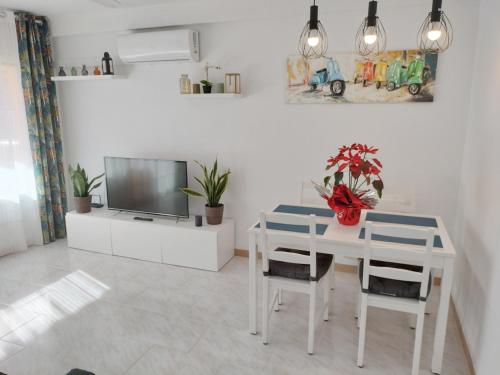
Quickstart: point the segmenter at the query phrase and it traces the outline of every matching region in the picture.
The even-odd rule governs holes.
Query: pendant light
[[[356,35],[355,46],[357,53],[363,56],[379,53],[385,51],[386,45],[386,33],[384,27],[377,14],[377,1],[373,0],[369,2],[368,15],[361,24]]]
[[[419,30],[417,40],[418,48],[424,51],[435,51],[442,52],[448,49],[452,43],[453,37],[453,28],[449,19],[441,9],[442,7],[442,0],[433,0],[431,12],[427,16]]]
[[[310,19],[306,24],[300,36],[298,49],[300,54],[306,58],[318,58],[322,57],[326,54],[328,47],[328,41],[326,32],[318,17],[318,6],[316,5],[314,0],[313,4],[310,8]]]

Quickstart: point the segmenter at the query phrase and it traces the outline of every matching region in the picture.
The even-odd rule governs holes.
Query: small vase
[[[361,209],[359,208],[353,208],[349,207],[343,208],[338,208],[338,206],[335,210],[337,218],[339,223],[343,225],[352,226],[358,224],[360,220],[361,213]]]
[[[179,83],[180,81],[180,94],[191,94],[191,82],[187,74],[182,74]]]
[[[224,208],[224,204],[220,204],[216,207],[210,207],[206,204],[206,210],[207,224],[212,225],[217,225],[222,223],[223,214]]]
[[[91,211],[91,196],[86,196],[88,197],[74,197],[74,201],[75,209],[77,213],[87,213]]]

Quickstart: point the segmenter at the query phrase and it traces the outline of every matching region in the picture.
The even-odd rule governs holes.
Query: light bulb
[[[374,44],[377,40],[377,35],[375,27],[371,26],[369,27],[368,27],[364,36],[364,42],[369,45],[370,45]]]
[[[319,37],[315,36],[310,36],[307,41],[309,46],[312,47],[316,47],[319,43]]]
[[[441,36],[442,32],[441,31],[441,27],[439,22],[433,22],[431,25],[431,27],[427,34],[428,39],[432,41],[434,41],[438,40]]]
[[[309,31],[307,42],[310,47],[317,47],[320,41],[319,33],[317,28],[314,28]]]

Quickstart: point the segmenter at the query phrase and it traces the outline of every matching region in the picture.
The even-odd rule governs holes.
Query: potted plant
[[[75,210],[79,213],[87,213],[91,211],[91,197],[90,192],[100,186],[103,182],[97,182],[97,180],[103,177],[104,173],[91,179],[89,183],[88,177],[84,168],[81,168],[79,164],[77,164],[77,168],[73,169],[70,164],[69,169],[70,177],[73,183],[74,197]]]
[[[212,169],[208,170],[207,166],[195,161],[199,165],[202,170],[204,175],[202,180],[195,176],[196,181],[203,187],[203,194],[188,187],[186,188],[180,188],[183,192],[189,195],[197,197],[203,197],[206,199],[206,203],[205,207],[206,211],[207,223],[213,225],[221,224],[222,220],[224,207],[220,200],[228,185],[229,176],[231,172],[227,169],[221,176],[218,172],[218,163],[216,159],[213,165]]]
[[[207,80],[201,80],[200,83],[202,84],[203,88],[203,93],[206,94],[210,94],[211,92],[212,86],[213,86],[212,82],[211,82]]]
[[[326,171],[336,167],[334,174],[325,177],[323,185],[315,184],[318,191],[335,213],[339,222],[344,225],[354,225],[358,223],[360,219],[361,209],[370,209],[374,208],[377,202],[371,187],[375,190],[379,198],[381,198],[384,185],[380,175],[382,164],[377,158],[373,157],[379,150],[376,148],[361,144],[353,144],[350,146],[342,146],[336,156],[330,158],[327,162]],[[344,178],[347,173],[347,183],[344,183]],[[331,182],[332,176],[334,181],[332,186]]]

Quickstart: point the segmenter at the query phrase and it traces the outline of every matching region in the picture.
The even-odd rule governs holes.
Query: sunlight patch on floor
[[[0,324],[5,330],[11,331],[15,329],[15,342],[26,344],[50,329],[55,323],[82,310],[86,306],[100,299],[110,288],[105,284],[82,271],[78,270],[20,299],[8,307],[0,309]],[[0,351],[0,362],[4,356]]]

